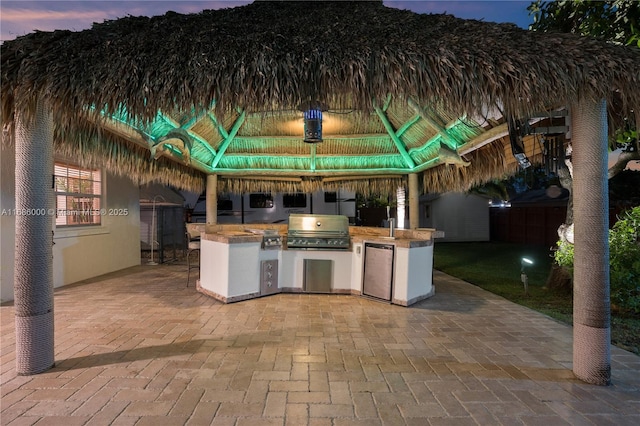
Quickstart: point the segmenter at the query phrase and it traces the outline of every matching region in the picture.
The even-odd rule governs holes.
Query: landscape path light
[[[524,258],[521,258],[521,280],[524,286],[524,289],[525,295],[528,295],[528,277],[526,273],[526,267],[533,265],[534,261],[526,257],[522,257]]]

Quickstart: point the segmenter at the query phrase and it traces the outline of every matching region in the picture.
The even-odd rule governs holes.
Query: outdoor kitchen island
[[[277,293],[328,293],[360,295],[403,306],[407,306],[434,295],[432,276],[434,238],[441,237],[441,233],[433,229],[396,230],[394,237],[389,238],[389,228],[361,227],[348,226],[348,247],[328,248],[295,248],[287,244],[287,225],[270,224],[220,225],[202,225],[200,265],[200,278],[197,284],[198,291],[226,303],[236,302]],[[389,297],[380,295],[380,288],[367,292],[366,281],[376,280],[385,275],[375,272],[373,276],[366,269],[373,258],[373,248],[387,248],[383,253],[392,253],[388,267],[388,283],[382,283],[382,295],[386,291]],[[373,267],[380,264],[374,260]],[[369,255],[369,262],[364,261]]]

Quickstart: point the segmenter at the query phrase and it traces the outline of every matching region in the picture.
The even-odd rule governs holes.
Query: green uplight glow
[[[190,153],[192,163],[207,173],[224,173],[239,174],[260,172],[265,173],[303,175],[352,173],[375,174],[387,173],[396,174],[414,173],[425,170],[439,163],[437,156],[441,145],[445,145],[455,150],[480,133],[479,126],[475,127],[460,119],[447,126],[445,134],[437,134],[420,146],[408,150],[400,136],[409,134],[408,130],[420,119],[420,115],[413,115],[398,130],[394,130],[384,112],[380,109],[378,113],[389,134],[382,137],[364,137],[346,140],[342,138],[327,138],[324,145],[305,152],[289,148],[295,155],[281,154],[283,147],[292,143],[287,139],[279,140],[277,136],[260,138],[238,136],[238,131],[244,123],[246,115],[240,110],[231,128],[225,128],[214,115],[212,111],[186,112],[177,121],[159,111],[151,122],[144,122],[131,116],[123,103],[114,114],[101,113],[113,121],[124,124],[144,136],[150,148],[155,145],[171,131],[181,128],[186,130],[195,142]],[[200,118],[208,115],[223,139],[215,150],[209,142],[190,130]],[[177,158],[186,160],[184,153],[170,144],[163,144],[162,148]],[[332,152],[350,152],[350,155],[336,155]],[[523,258],[523,264],[531,264],[529,259]]]

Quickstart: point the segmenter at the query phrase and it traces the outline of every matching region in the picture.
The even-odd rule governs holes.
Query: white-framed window
[[[96,226],[101,224],[102,192],[102,174],[100,170],[84,168],[67,162],[55,161],[54,168],[56,211],[56,227]]]

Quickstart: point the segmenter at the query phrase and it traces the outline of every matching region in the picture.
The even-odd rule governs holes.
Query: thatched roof
[[[183,15],[171,12],[159,17],[129,17],[97,24],[87,31],[35,32],[1,45],[2,122],[10,137],[16,112],[31,118],[37,100],[48,102],[54,114],[58,151],[80,153],[87,163],[105,164],[113,171],[127,174],[142,182],[153,180],[191,189],[201,189],[205,173],[218,173],[221,190],[298,188],[304,190],[335,187],[337,181],[362,191],[392,190],[409,173],[424,173],[425,192],[449,187],[464,188],[510,170],[501,145],[497,150],[484,142],[504,143],[504,115],[527,117],[530,113],[569,104],[582,97],[620,99],[625,108],[640,107],[640,50],[573,35],[529,32],[512,25],[458,19],[449,15],[428,15],[388,8],[377,2],[281,2],[261,1],[241,7]],[[324,102],[324,142],[316,145],[303,144],[301,103]],[[491,119],[486,112],[497,108],[501,113]]]

